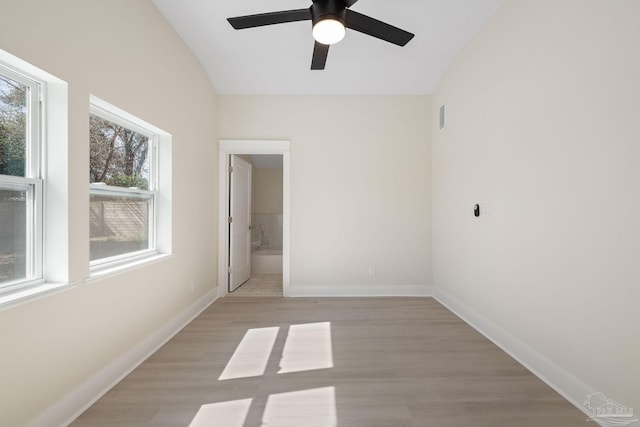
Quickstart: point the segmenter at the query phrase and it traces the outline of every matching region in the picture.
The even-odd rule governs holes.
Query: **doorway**
[[[241,270],[246,262],[247,244],[253,246],[254,252],[259,248],[264,251],[259,255],[268,255],[260,259],[259,270],[266,267],[261,264],[267,263],[267,269],[281,268],[282,295],[287,297],[290,283],[290,250],[289,245],[290,211],[290,160],[289,141],[231,140],[221,140],[220,144],[219,167],[219,239],[218,272],[218,294],[223,297],[233,291],[241,293],[241,289],[236,291],[245,279],[239,270],[235,276],[232,267],[235,254],[244,254],[239,258]],[[234,230],[231,225],[235,220],[231,214],[234,208],[231,198],[232,193],[230,171],[232,159],[242,158],[251,162],[252,155],[257,159],[271,157],[280,159],[282,179],[282,212],[277,216],[270,215],[254,216],[249,222],[262,222],[262,230],[258,229],[250,230],[251,238],[247,240],[247,224],[240,218],[235,231],[245,231],[234,238]],[[245,286],[258,283],[270,287],[272,278],[267,274],[250,279]],[[281,237],[276,235],[269,228],[272,221],[281,222]],[[279,248],[272,249],[271,245],[279,240],[281,238],[281,256],[275,258],[271,255]],[[242,202],[239,209],[246,209]],[[268,238],[270,231],[274,237]],[[244,199],[241,192],[239,199]],[[274,266],[275,261],[280,266]]]

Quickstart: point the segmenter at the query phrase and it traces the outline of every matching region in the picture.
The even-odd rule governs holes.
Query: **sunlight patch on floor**
[[[333,427],[337,426],[337,416],[335,394],[335,387],[320,388],[298,391],[276,394],[271,394],[268,398],[263,416],[263,422],[262,427],[300,426],[309,427],[317,426],[320,427]]]
[[[280,327],[265,328],[249,329],[236,349],[219,378],[219,380],[224,380],[260,376],[264,374],[271,353]]]
[[[333,368],[333,359],[331,329],[331,322],[318,322],[320,323],[300,324],[290,326],[287,338],[285,343],[280,366],[279,374],[305,371],[321,369]]]
[[[262,421],[262,427],[287,426],[317,426],[328,427],[337,426],[335,387],[325,387],[290,392],[269,394],[264,409]],[[331,326],[330,321],[304,324],[290,325],[283,347],[278,374],[283,374],[333,368],[333,356]],[[264,375],[280,329],[279,327],[248,329],[221,374],[218,380],[227,380],[260,376]],[[202,405],[189,427],[196,427],[214,425],[227,427],[242,426],[245,422],[254,398]]]
[[[209,427],[213,426],[236,427],[243,427],[253,399],[246,399],[202,405],[194,418],[188,427]]]

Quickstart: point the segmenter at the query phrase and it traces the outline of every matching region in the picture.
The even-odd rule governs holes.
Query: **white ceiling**
[[[417,95],[432,94],[452,59],[484,24],[504,0],[359,0],[351,9],[414,33],[415,37],[403,48],[349,29],[344,40],[330,48],[325,71],[310,71],[314,41],[312,37],[310,21],[288,23],[234,31],[225,18],[251,14],[309,7],[312,0],[152,0],[157,7],[202,63],[218,94],[364,94]]]

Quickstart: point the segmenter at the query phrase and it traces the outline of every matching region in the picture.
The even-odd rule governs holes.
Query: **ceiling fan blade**
[[[370,17],[359,13],[349,9],[347,9],[345,23],[346,27],[363,33],[386,41],[401,46],[406,45],[415,35],[406,31]]]
[[[237,17],[227,18],[228,21],[236,30],[276,24],[307,20],[311,20],[311,14],[310,9],[297,9],[295,10],[291,10],[274,12],[257,14]]]
[[[311,70],[324,70],[327,58],[330,45],[325,45],[315,41],[313,56],[312,61]]]

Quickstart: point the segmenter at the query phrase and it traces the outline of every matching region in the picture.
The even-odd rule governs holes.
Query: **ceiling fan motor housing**
[[[326,19],[333,19],[345,24],[346,12],[346,6],[342,0],[314,0],[314,1],[310,9],[312,18],[312,25],[314,25],[320,21]]]

